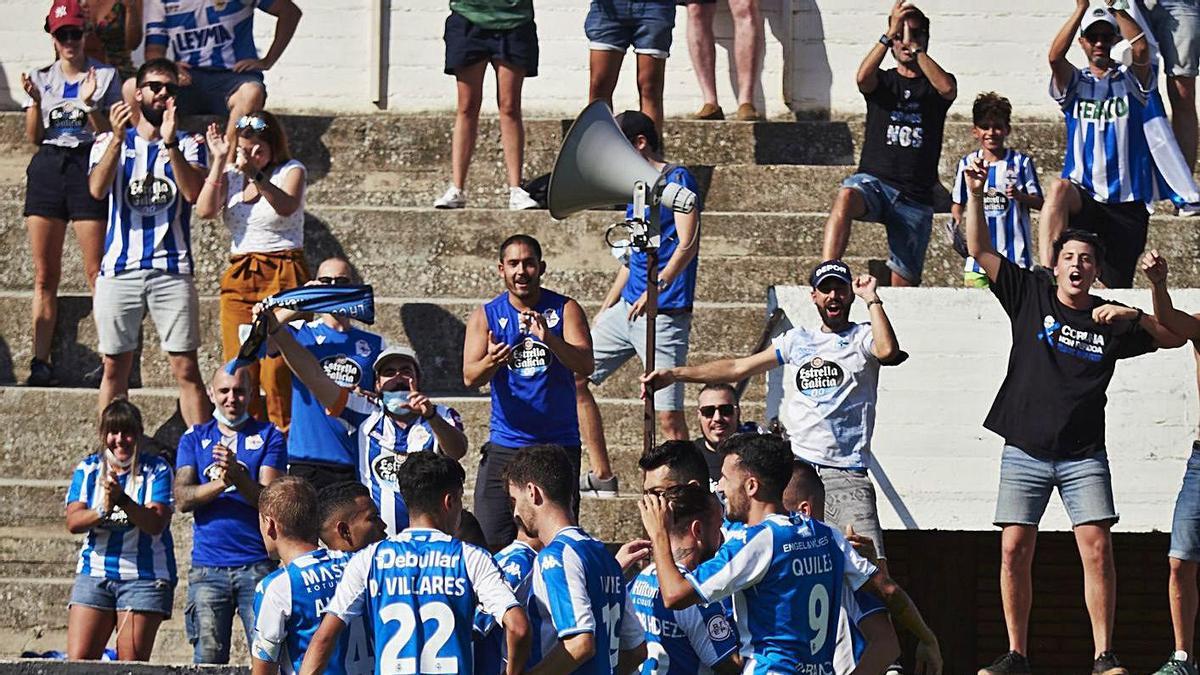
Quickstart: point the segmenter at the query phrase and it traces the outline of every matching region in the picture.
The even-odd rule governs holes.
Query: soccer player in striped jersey
[[[528,533],[523,526],[517,526],[517,539],[493,556],[505,581],[523,606],[527,606],[532,585],[531,576],[537,554],[543,547],[542,541]],[[504,652],[504,641],[502,632],[498,630],[494,618],[480,611],[476,617],[475,665],[477,674],[494,675],[504,672],[506,656]]]
[[[356,554],[347,567],[300,669],[306,675],[322,674],[342,632],[350,621],[362,616],[371,623],[377,674],[429,672],[474,673],[471,640],[476,607],[497,618],[505,630],[509,657],[507,674],[522,673],[528,656],[529,626],[527,614],[503,580],[495,563],[485,550],[463,542],[447,534],[456,530],[462,509],[464,471],[457,462],[437,453],[416,453],[399,467],[396,478],[411,515],[411,527]]]
[[[267,551],[273,557],[278,557],[283,566],[263,579],[255,590],[255,634],[252,643],[252,675],[275,675],[280,672],[289,675],[299,669],[310,641],[321,621],[321,616],[331,599],[350,557],[346,553],[319,548],[318,542],[319,528],[317,494],[313,487],[302,478],[285,475],[265,488],[259,496],[259,528]],[[349,629],[343,633],[325,671],[327,675],[369,674],[373,669],[373,656],[361,618],[352,621]]]
[[[1124,11],[1103,7],[1089,8],[1088,0],[1076,0],[1076,9],[1055,36],[1048,53],[1052,73],[1050,93],[1060,105],[1065,118],[1067,142],[1061,178],[1050,185],[1040,220],[1039,255],[1043,267],[1055,267],[1053,244],[1068,226],[1099,234],[1108,252],[1101,270],[1101,281],[1110,288],[1131,286],[1136,265],[1146,242],[1150,204],[1154,198],[1155,176],[1151,154],[1144,129],[1145,109],[1150,93],[1157,88],[1157,76],[1146,40],[1137,22]],[[1111,59],[1110,50],[1122,37],[1131,43],[1132,65],[1123,66]],[[1077,68],[1066,59],[1074,37],[1087,58],[1087,67]]]
[[[328,549],[353,553],[386,537],[386,526],[381,517],[377,504],[373,501],[370,489],[359,481],[343,481],[326,486],[318,492],[318,505],[321,524],[320,539]]]
[[[529,605],[534,634],[531,674],[546,675],[573,673],[592,675],[633,672],[646,656],[644,632],[628,602],[621,566],[600,541],[590,536],[577,525],[571,509],[575,475],[565,450],[554,445],[536,445],[523,448],[506,465],[503,476],[518,524],[546,544],[537,557],[532,574],[533,586]]]
[[[995,249],[1020,266],[1027,269],[1033,266],[1032,238],[1030,232],[1030,209],[1040,209],[1044,201],[1033,158],[1004,145],[1011,130],[1011,102],[994,92],[985,92],[978,95],[973,105],[973,133],[981,148],[965,156],[959,162],[953,187],[951,211],[953,221],[960,222],[967,195],[963,172],[972,157],[981,157],[990,169],[984,199],[985,213]],[[964,286],[987,288],[988,278],[976,262],[968,256],[964,272]],[[962,252],[966,255],[964,242]]]

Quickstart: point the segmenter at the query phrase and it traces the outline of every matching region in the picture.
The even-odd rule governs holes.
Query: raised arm
[[[89,191],[93,198],[99,200],[106,199],[111,188],[116,174],[116,168],[124,146],[123,139],[125,130],[130,122],[132,113],[128,104],[122,101],[113,104],[109,111],[110,123],[112,127],[112,132],[100,158],[90,170],[88,179]]]
[[[327,409],[333,409],[338,405],[343,389],[326,374],[316,357],[296,341],[294,336],[279,323],[274,313],[268,310],[267,319],[269,340],[272,346],[281,353],[285,362],[300,381],[316,398],[319,403]]]
[[[861,63],[856,74],[856,81],[859,91],[864,94],[868,94],[875,90],[878,84],[878,77],[879,69],[888,52],[888,47],[877,39]],[[893,40],[902,38],[903,24],[905,18],[912,10],[904,6],[905,0],[897,0],[893,6],[889,15],[886,35]]]
[[[736,382],[748,377],[763,373],[779,365],[774,347],[770,347],[754,355],[733,359],[725,359],[694,366],[683,366],[656,370],[641,376],[643,397],[651,392],[677,382],[700,383]]]
[[[160,128],[164,146],[171,145],[167,150],[170,163],[180,193],[186,201],[193,204],[197,201],[204,183],[204,173],[202,168],[189,162],[182,149],[179,145],[177,134],[177,107],[174,99],[168,99],[166,108],[163,113],[163,119]]]
[[[1131,49],[1132,62],[1129,68],[1144,89],[1150,88],[1154,72],[1152,67],[1150,47],[1141,27],[1124,9],[1111,11],[1116,19],[1121,37],[1130,43]]]
[[[672,555],[669,535],[671,519],[671,512],[667,499],[657,494],[645,494],[639,503],[642,521],[649,538],[659,584],[661,597],[665,608],[676,610],[683,609],[700,603],[702,599],[692,585],[678,569]]]
[[[1077,38],[1079,27],[1083,17],[1089,8],[1089,0],[1076,0],[1076,7],[1070,16],[1060,28],[1051,43],[1048,53],[1048,59],[1052,74],[1055,89],[1060,91],[1065,90],[1076,73],[1076,69],[1066,58],[1071,46]]]
[[[943,69],[923,48],[917,55],[917,63],[919,68],[942,98],[948,101],[954,101],[957,96],[957,85],[955,77]]]
[[[488,327],[483,308],[479,307],[473,311],[468,320],[465,335],[463,355],[463,377],[464,385],[469,388],[477,388],[489,382],[495,374],[507,361],[512,352],[512,346],[496,342]]]
[[[852,289],[855,294],[866,302],[871,322],[873,345],[872,352],[879,361],[886,364],[896,359],[900,353],[900,349],[896,335],[877,292],[877,280],[872,275],[864,274],[854,280]]]
[[[1151,284],[1154,316],[1158,323],[1182,338],[1200,342],[1200,317],[1195,316],[1174,308],[1173,303],[1168,291],[1168,263],[1156,250],[1152,250],[1143,257],[1142,268]]]
[[[983,205],[983,192],[988,170],[980,157],[971,158],[963,172],[967,187],[967,202],[965,210],[965,224],[967,247],[970,254],[993,282],[997,279],[1002,260],[993,245],[984,214]]]
[[[227,163],[228,145],[222,130],[214,123],[209,123],[205,136],[209,152],[209,171],[196,201],[194,212],[198,218],[211,219],[221,214],[226,203],[228,186],[225,177],[225,171]]]
[[[25,129],[26,139],[35,146],[40,146],[44,137],[44,128],[42,123],[41,106],[41,93],[36,84],[28,74],[21,72],[21,86],[32,102],[25,110]]]

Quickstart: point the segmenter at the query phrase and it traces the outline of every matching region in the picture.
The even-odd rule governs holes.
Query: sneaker
[[[1197,666],[1188,660],[1185,653],[1173,653],[1172,657],[1162,666],[1158,670],[1154,671],[1153,675],[1198,675],[1198,671]],[[1183,658],[1179,658],[1182,654]]]
[[[516,210],[538,209],[541,205],[535,200],[521,187],[509,187],[509,210]]]
[[[1092,669],[1093,675],[1129,675],[1129,671],[1121,665],[1115,654],[1111,651],[1105,651],[1098,656],[1095,660]]]
[[[904,670],[902,665],[897,661],[891,665],[884,671],[884,675],[904,675]]]
[[[1015,651],[1011,651],[1001,656],[988,666],[979,670],[977,675],[1029,675],[1031,672],[1028,662],[1025,656]]]
[[[600,479],[595,476],[593,472],[589,471],[580,479],[580,490],[581,494],[588,494],[600,498],[614,498],[618,496],[618,481],[615,475],[607,479]]]
[[[30,365],[30,374],[26,382],[26,386],[41,387],[53,387],[60,384],[54,374],[51,364],[36,358],[32,358]]]
[[[1200,216],[1200,203],[1190,203],[1181,205],[1177,209],[1177,215],[1181,217],[1193,217]]]
[[[761,119],[760,115],[752,103],[744,103],[739,105],[736,114],[736,119],[740,121],[757,121]]]
[[[450,184],[444,194],[434,202],[434,207],[438,209],[460,209],[466,207],[466,193],[455,185]]]
[[[710,103],[705,103],[700,110],[693,115],[693,118],[698,120],[715,121],[724,120],[725,118],[722,108],[718,105]]]

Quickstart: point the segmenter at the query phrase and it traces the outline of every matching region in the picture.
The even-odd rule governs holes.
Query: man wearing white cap
[[[324,370],[314,355],[298,343],[288,331],[281,331],[279,322],[271,314],[268,319],[268,331],[273,345],[280,351],[291,370],[328,412],[350,423],[357,431],[358,479],[369,488],[390,534],[398,533],[408,525],[408,512],[398,490],[396,470],[406,454],[424,451],[438,451],[455,460],[459,460],[466,454],[467,444],[460,415],[454,409],[434,403],[420,391],[420,365],[414,350],[405,346],[388,346],[374,360],[375,390],[372,396],[340,387]]]

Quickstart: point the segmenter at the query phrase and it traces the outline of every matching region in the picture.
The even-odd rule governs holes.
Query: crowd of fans
[[[170,523],[174,509],[194,515],[185,622],[196,663],[227,663],[237,614],[258,672],[542,672],[899,672],[896,626],[915,635],[917,672],[941,672],[940,643],[911,599],[891,578],[869,465],[879,378],[906,359],[873,276],[855,275],[842,260],[854,219],[885,224],[892,285],[919,285],[930,238],[946,114],[959,92],[955,77],[929,55],[931,19],[898,1],[855,76],[867,106],[861,162],[836,195],[826,226],[822,261],[808,277],[821,327],[792,329],[752,356],[687,366],[702,216],[661,211],[657,305],[648,305],[645,252],[629,251],[593,323],[575,300],[541,286],[547,264],[539,241],[520,233],[499,243],[497,272],[505,290],[470,314],[463,348],[462,383],[490,389],[491,415],[475,478],[474,517],[462,510],[468,440],[458,411],[429,399],[421,386],[436,377],[408,346],[392,344],[339,313],[308,314],[260,303],[287,289],[347,287],[360,281],[344,258],[327,258],[311,277],[304,256],[305,166],[292,158],[281,119],[267,111],[263,74],[281,58],[302,16],[292,0],[54,0],[45,23],[58,59],[21,78],[27,94],[26,134],[39,148],[29,166],[25,213],[35,264],[30,385],[56,384],[50,353],[66,224],[74,225],[91,291],[100,351],[99,450],[78,463],[67,497],[66,526],[84,538],[68,613],[68,657],[97,659],[114,632],[120,659],[148,660],[161,622],[171,616],[177,575]],[[972,109],[977,150],[958,161],[947,238],[965,257],[964,285],[990,288],[1014,324],[1009,369],[984,426],[1004,438],[995,523],[1003,529],[1001,587],[1010,649],[980,673],[1027,673],[1031,567],[1038,523],[1054,489],[1064,498],[1080,549],[1095,649],[1093,673],[1126,673],[1112,649],[1115,596],[1111,527],[1117,519],[1104,440],[1104,394],[1117,360],[1200,340],[1200,319],[1172,307],[1164,257],[1144,250],[1152,203],[1170,198],[1182,215],[1196,211],[1194,81],[1200,56],[1200,17],[1192,0],[1157,0],[1147,17],[1121,0],[1095,8],[1079,0],[1050,48],[1051,92],[1067,120],[1063,174],[1043,192],[1032,158],[1006,145],[1013,108],[999,93],[981,93]],[[538,44],[532,0],[452,0],[445,28],[446,72],[458,81],[451,182],[436,208],[463,208],[487,65],[495,70],[511,209],[538,206],[523,186],[522,81],[537,74]],[[610,102],[625,51],[634,49],[641,108],[616,117],[629,143],[668,180],[698,192],[694,176],[664,160],[662,92],[676,13],[674,2],[593,1],[584,28],[589,47],[590,97]],[[667,441],[643,454],[641,514],[648,538],[625,543],[615,555],[577,526],[581,497],[619,494],[592,389],[642,349],[648,314],[654,317],[657,369],[641,378]],[[201,330],[190,235],[191,217],[223,220],[231,235],[230,260],[220,283],[220,337],[226,361],[238,356],[252,322],[266,326],[268,356],[203,377],[198,364]],[[1169,550],[1175,651],[1159,673],[1197,673],[1193,648],[1200,552],[1200,465],[1189,461]],[[147,309],[176,378],[186,431],[172,457],[144,452],[142,416],[126,395]],[[786,364],[798,369],[785,440],[741,419],[736,382]],[[757,0],[732,0],[739,121],[760,119],[752,98],[763,33]],[[713,76],[713,1],[687,3],[689,46],[704,99],[698,119],[722,119]],[[1140,267],[1154,289],[1152,313],[1092,296],[1093,286],[1128,287]],[[277,16],[274,41],[261,59],[251,36],[255,9]],[[703,383],[696,408],[700,437],[689,441],[683,382]],[[199,135],[180,130],[181,115],[226,117]],[[1168,74],[1171,124],[1157,90],[1159,53]],[[1030,210],[1043,210],[1036,258],[1030,228]],[[855,299],[865,302],[870,322],[849,321]],[[1066,59],[1074,40],[1088,61],[1081,69]],[[130,54],[144,39],[145,60],[135,70]]]

